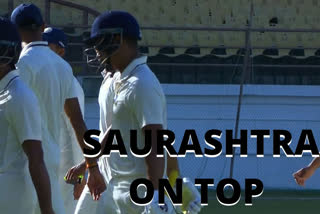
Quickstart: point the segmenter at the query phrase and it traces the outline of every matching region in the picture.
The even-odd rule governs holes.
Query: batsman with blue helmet
[[[85,51],[88,64],[103,69],[105,74],[110,72],[113,76],[109,87],[105,87],[107,80],[102,83],[99,96],[100,112],[100,142],[104,147],[110,128],[120,130],[126,149],[130,151],[130,130],[137,130],[138,147],[143,148],[145,144],[144,132],[152,132],[152,150],[150,154],[143,158],[130,155],[122,157],[117,153],[113,153],[108,157],[101,157],[99,163],[100,171],[104,174],[107,190],[102,195],[97,205],[90,200],[90,195],[87,189],[83,192],[77,205],[75,214],[94,213],[140,213],[148,213],[153,214],[164,213],[175,213],[173,206],[166,196],[164,205],[159,205],[158,196],[158,181],[166,176],[166,172],[173,179],[172,186],[179,175],[178,164],[176,158],[156,157],[157,143],[156,134],[158,130],[167,128],[166,100],[159,81],[147,65],[147,57],[139,53],[138,41],[142,39],[140,28],[136,19],[129,13],[122,11],[108,11],[97,17],[92,26],[90,34],[86,34],[85,42],[88,47]],[[130,184],[137,178],[147,178],[152,182],[155,189],[154,196],[152,203],[143,207],[134,204],[130,197]],[[198,213],[200,209],[200,194],[190,183],[189,179],[184,179],[184,186],[191,191],[191,199],[185,206],[189,213]],[[146,193],[144,188],[139,188],[138,192],[142,198]],[[79,175],[84,172],[74,172]],[[166,171],[167,161],[169,170]]]

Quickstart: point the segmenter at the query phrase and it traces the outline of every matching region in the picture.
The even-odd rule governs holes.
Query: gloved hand
[[[165,195],[165,204],[163,205],[159,205],[159,195],[158,190],[155,190],[154,192],[154,196],[152,202],[145,208],[147,209],[145,213],[150,214],[172,214],[174,211],[172,203],[171,203],[169,198]]]
[[[196,188],[193,182],[188,178],[183,178],[183,187],[182,192],[183,190],[182,197],[182,206],[176,206],[175,208],[178,213],[191,214],[197,214],[200,212],[201,208],[201,196],[199,192]]]

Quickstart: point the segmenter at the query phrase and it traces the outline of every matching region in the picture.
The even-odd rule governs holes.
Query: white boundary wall
[[[258,178],[262,180],[266,188],[273,188],[292,189],[299,188],[295,183],[292,177],[292,173],[309,163],[313,158],[307,153],[301,158],[289,158],[285,157],[277,158],[272,158],[272,132],[271,138],[265,140],[265,158],[256,158],[256,141],[249,138],[250,130],[255,129],[282,129],[289,130],[292,134],[293,138],[291,146],[294,151],[302,129],[312,129],[320,151],[320,86],[246,85],[244,89],[244,95],[239,127],[248,130],[248,158],[241,158],[237,154],[235,160],[234,176],[243,187],[245,178]],[[223,146],[223,153],[217,158],[195,158],[192,154],[180,159],[180,166],[184,175],[191,177],[203,177],[214,178],[216,183],[229,176],[230,158],[225,158],[225,129],[234,129],[239,91],[239,85],[187,85],[163,84],[163,88],[167,97],[168,111],[168,128],[176,133],[176,148],[178,149],[185,129],[196,129],[200,143],[205,147],[204,138],[205,132],[210,129],[218,129],[224,131],[221,140]],[[99,114],[99,107],[97,103],[97,98],[86,98],[86,121],[89,128],[98,128]],[[320,189],[320,171],[307,182],[306,189]]]

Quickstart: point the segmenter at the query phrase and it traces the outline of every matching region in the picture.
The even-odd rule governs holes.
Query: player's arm
[[[17,94],[13,100],[12,98],[8,112],[7,119],[14,130],[19,141],[28,159],[29,172],[31,177],[38,196],[38,199],[42,214],[43,213],[48,213],[53,214],[51,198],[51,190],[50,181],[43,157],[43,153],[41,143],[41,123],[40,108],[36,97],[30,90],[29,92],[25,91],[25,94]]]
[[[165,163],[166,165],[165,157],[157,157],[157,132],[162,129],[166,121],[164,117],[165,109],[166,108],[164,95],[159,85],[154,85],[155,82],[149,81],[142,81],[137,83],[129,98],[129,103],[130,107],[134,113],[139,126],[143,134],[147,131],[151,131],[151,151],[149,155],[145,157],[145,161],[147,177],[152,183],[155,189],[153,201],[147,206],[155,213],[171,213],[173,208],[166,196],[164,205],[159,205],[159,195],[158,191],[159,183],[159,179],[163,178],[165,174]]]
[[[147,178],[152,182],[155,189],[157,190],[158,188],[159,179],[163,178],[165,167],[165,161],[164,157],[157,157],[157,131],[162,129],[162,125],[158,124],[149,124],[142,128],[143,134],[146,130],[151,131],[152,135],[151,141],[152,147],[151,152],[145,159],[146,166],[147,172]]]
[[[166,165],[165,157],[167,156],[161,157],[157,157],[157,131],[162,129],[162,125],[158,124],[150,124],[143,127],[142,131],[145,133],[145,131],[151,131],[151,151],[150,153],[145,159],[147,175],[147,179],[151,181],[153,185],[155,190],[154,193],[154,197],[151,204],[147,205],[151,207],[151,213],[171,213],[173,212],[173,208],[168,198],[166,196],[165,199],[164,205],[159,205],[159,200],[158,196],[159,196],[158,190],[159,186],[159,179],[161,179],[164,177],[165,169],[165,163]]]
[[[165,159],[163,158],[157,157],[157,131],[163,129],[164,119],[164,112],[165,104],[161,93],[161,89],[155,88],[158,87],[151,82],[141,81],[136,83],[135,87],[130,96],[128,100],[130,107],[134,113],[139,126],[143,134],[147,131],[151,131],[152,136],[151,140],[152,146],[151,152],[145,159],[147,174],[147,178],[152,182],[155,189],[157,190],[158,188],[159,179],[164,177],[165,171]]]
[[[86,161],[85,158],[82,162],[75,166],[70,169],[67,173],[65,177],[66,181],[68,182],[72,180],[73,174],[76,175],[83,175],[85,173],[86,169]],[[102,150],[103,151],[106,145],[107,140],[108,136],[109,133],[112,127],[110,126],[104,134],[101,139],[102,139],[101,144],[101,152]],[[100,158],[103,154],[102,152],[96,157],[97,159]]]
[[[305,185],[305,181],[311,177],[314,173],[320,166],[320,157],[316,157],[318,158],[314,158],[312,162],[306,167],[301,169],[295,173],[293,175],[298,185],[304,186]]]
[[[84,135],[87,130],[81,111],[80,105],[78,101],[78,98],[75,97],[73,98],[66,99],[64,106],[64,108],[65,112],[68,117],[75,132],[77,139],[78,143],[82,150],[85,148],[88,148],[85,143],[84,144],[83,137]]]
[[[83,137],[87,129],[84,121],[82,116],[80,106],[77,98],[70,98],[66,99],[64,107],[66,114],[69,118],[72,126],[75,131],[76,135],[79,145],[83,150],[84,148],[91,149],[83,142]],[[97,162],[97,158],[85,158],[85,162],[87,166],[89,173],[87,183],[94,200],[99,200],[101,194],[106,188],[103,178],[99,170]],[[68,179],[76,180],[79,174],[73,173],[68,173]]]
[[[41,213],[46,214],[53,214],[52,204],[51,197],[51,188],[49,176],[46,167],[43,156],[43,152],[41,142],[36,140],[26,140],[22,145],[24,151],[28,159],[29,170],[34,186],[36,190],[40,208],[41,209]]]
[[[84,175],[86,170],[86,162],[84,159],[82,162],[68,170],[67,175],[66,173],[65,180],[69,183],[74,183],[74,179],[71,178],[75,176],[73,175]],[[78,200],[82,192],[84,186],[83,185],[85,181],[85,180],[84,176],[81,184],[78,183],[74,185],[74,199],[77,200]],[[103,151],[105,147],[109,132],[111,129],[111,125],[102,137],[101,146],[101,151]],[[99,156],[97,158],[101,157],[103,153],[101,152]]]
[[[316,157],[318,158],[314,158],[314,159],[310,164],[308,167],[312,170],[314,171],[320,167],[320,157]]]
[[[78,93],[74,75],[73,77],[71,66],[70,69],[66,69],[65,71],[66,73],[65,77],[62,77],[63,85],[63,96],[65,100],[64,106],[64,110],[75,132],[76,137],[79,145],[83,152],[83,148],[90,149],[84,142],[83,137],[87,129],[82,113],[80,103],[78,99]],[[97,159],[93,158],[85,158],[87,164],[91,165],[95,165],[97,161]]]

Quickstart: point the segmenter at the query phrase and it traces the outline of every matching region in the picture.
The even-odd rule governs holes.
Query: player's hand
[[[192,214],[196,214],[200,212],[201,208],[201,196],[199,192],[189,178],[183,178],[183,184],[182,203],[183,201],[182,206],[177,206],[176,209],[178,212],[183,213]]]
[[[101,195],[106,189],[106,185],[102,176],[100,172],[98,166],[91,168],[90,167],[89,172],[87,184],[90,191],[91,195],[93,198],[93,200],[99,200]]]
[[[297,184],[301,186],[305,186],[305,181],[308,179],[314,174],[315,170],[310,167],[306,167],[301,169],[300,170],[293,174],[293,176],[295,179]]]
[[[152,202],[146,207],[147,211],[146,213],[149,214],[162,214],[160,213],[167,214],[171,214],[173,211],[173,206],[171,202],[170,202],[168,197],[166,195],[165,198],[165,204],[163,205],[159,205],[159,194],[157,190],[154,192],[154,196]]]
[[[78,183],[74,185],[73,196],[74,196],[74,200],[78,200],[79,199],[86,184],[86,180],[87,179],[83,178],[80,184]]]
[[[66,175],[65,174],[65,179],[67,183],[71,183],[72,184],[77,183],[78,178],[80,175],[84,175],[86,170],[86,167],[85,162],[83,162],[69,169]]]

